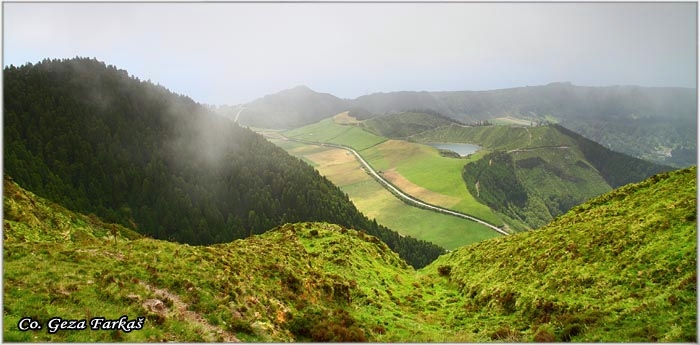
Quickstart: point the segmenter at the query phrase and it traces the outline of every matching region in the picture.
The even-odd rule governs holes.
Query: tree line
[[[153,237],[197,245],[226,242],[260,233],[286,222],[323,221],[363,230],[381,239],[410,264],[417,268],[428,264],[445,251],[432,243],[405,237],[369,219],[357,210],[346,194],[311,167],[267,141],[261,136],[213,113],[186,96],[173,93],[162,86],[130,76],[127,72],[94,59],[77,58],[64,60],[45,60],[39,63],[5,67],[4,72],[4,98],[5,172],[25,188],[77,212],[96,214],[107,221],[121,224]]]

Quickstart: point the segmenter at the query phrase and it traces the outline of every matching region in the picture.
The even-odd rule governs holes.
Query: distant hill
[[[338,98],[329,94],[316,92],[305,86],[298,86],[291,89],[281,91],[275,94],[265,96],[257,100],[243,105],[244,109],[239,116],[238,123],[249,126],[267,128],[293,128],[308,124],[313,123],[341,112],[347,110],[348,106],[347,101]]]
[[[486,91],[414,92],[379,93],[360,97],[353,101],[353,105],[378,114],[416,109],[432,110],[463,122],[486,120],[509,116],[535,122],[542,121],[554,121],[612,149],[634,156],[676,166],[686,166],[696,164],[697,141],[697,90],[685,88],[658,88],[631,86],[593,87],[576,86],[569,83],[554,83],[543,86],[524,87]]]
[[[353,100],[342,100],[327,94],[316,93],[304,87],[299,87],[262,98],[248,104],[241,114],[241,123],[254,126],[277,128],[295,128],[322,120],[343,111],[350,111],[352,116],[364,120],[383,115],[404,112],[440,114],[466,124],[508,117],[521,120],[527,123],[557,123],[601,144],[610,149],[655,162],[680,167],[696,164],[697,144],[697,90],[686,88],[669,88],[626,86],[594,87],[578,86],[567,83],[552,83],[547,85],[484,91],[469,91],[421,92],[407,91],[373,94],[359,97]]]
[[[696,167],[655,176],[638,184],[626,186],[576,207],[543,229],[482,242],[458,249],[416,272],[375,236],[326,222],[285,224],[258,235],[228,243],[206,246],[192,246],[130,235],[129,230],[93,217],[74,213],[22,189],[6,178],[3,202],[5,207],[3,265],[3,342],[37,341],[42,342],[217,342],[228,341],[265,342],[297,341],[452,342],[550,342],[697,342],[697,201]],[[117,320],[123,315],[134,321],[144,316],[139,328],[126,332],[122,330],[90,330],[47,332],[48,320],[53,317],[89,321],[97,317]],[[16,324],[25,316],[44,324],[41,331],[20,332]]]
[[[420,133],[442,127],[457,124],[455,120],[440,115],[436,113],[431,114],[416,112],[401,112],[380,116],[374,117],[362,122],[361,126],[370,132],[379,135],[394,139],[407,139],[411,136]]]
[[[130,77],[127,72],[93,59],[76,58],[68,60],[45,60],[35,65],[11,66],[4,69],[4,171],[26,189],[72,210],[87,214],[93,213],[109,222],[118,223],[148,236],[191,244],[208,244],[225,242],[261,233],[286,222],[325,221],[362,229],[381,238],[413,265],[420,267],[431,261],[444,250],[432,244],[406,237],[377,224],[360,213],[341,190],[300,160],[289,155],[257,134],[213,113],[185,96],[173,94],[164,87]]]
[[[522,222],[532,228],[542,226],[566,211],[590,198],[626,184],[640,181],[656,173],[672,170],[674,168],[649,162],[610,150],[559,125],[531,127],[501,126],[485,126],[469,127],[453,125],[414,135],[411,140],[421,142],[460,142],[481,145],[489,153],[477,160],[466,164],[462,173],[467,188],[474,197],[517,222]]]

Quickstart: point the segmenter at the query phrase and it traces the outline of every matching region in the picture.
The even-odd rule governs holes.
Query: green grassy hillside
[[[588,199],[628,183],[640,181],[655,173],[671,170],[673,168],[648,162],[612,151],[558,125],[529,127],[503,126],[485,126],[475,127],[453,126],[439,128],[413,136],[412,140],[422,142],[442,141],[478,144],[490,153],[465,165],[462,175],[471,194],[479,200],[508,218],[512,224],[528,228],[536,228],[545,224],[574,206]]]
[[[5,177],[3,188],[3,232],[4,240],[9,243],[20,242],[97,242],[103,240],[119,241],[142,238],[143,236],[129,229],[117,224],[105,223],[94,215],[87,216],[74,213],[57,204],[38,197],[34,194],[21,188],[10,177]]]
[[[362,127],[371,132],[378,135],[390,138],[399,139],[407,139],[411,136],[425,131],[432,130],[445,126],[455,125],[456,121],[436,114],[432,114],[413,112],[401,112],[372,118],[361,122]]]
[[[696,341],[697,273],[696,168],[657,175],[639,184],[626,186],[581,205],[542,229],[502,238],[488,240],[453,251],[416,272],[377,238],[349,228],[323,223],[286,224],[259,235],[225,244],[193,246],[134,236],[128,230],[116,227],[117,240],[110,236],[113,226],[66,210],[5,181],[3,341],[64,342],[120,341],[137,342],[167,341],[184,342],[213,341],[372,341],[384,342],[571,341]],[[114,321],[123,316],[135,322],[143,317],[140,327],[129,332],[118,330],[93,330],[48,332],[50,317],[89,321],[100,316]],[[26,317],[41,322],[44,330],[19,332],[18,321]]]
[[[286,137],[314,142],[325,142],[348,146],[360,151],[376,145],[387,140],[386,138],[370,133],[354,125],[340,125],[335,123],[334,119],[329,118],[313,124],[285,132]]]
[[[696,285],[697,241],[696,199],[697,169],[693,167],[685,170],[659,174],[638,184],[632,184],[603,195],[575,208],[541,229],[503,238],[485,241],[455,251],[440,258],[424,270],[437,277],[441,270],[450,285],[454,286],[468,300],[461,312],[461,321],[453,325],[491,333],[491,339],[514,341],[528,340],[543,341],[676,341],[695,342],[697,335],[696,323],[697,297]]]
[[[446,294],[454,296],[455,292],[433,290],[431,281],[420,278],[415,270],[377,238],[360,231],[324,223],[286,224],[263,234],[225,244],[206,246],[192,246],[141,237],[123,228],[72,212],[23,190],[11,182],[6,180],[4,199],[5,208],[3,341],[62,342],[124,341],[131,342],[175,341],[180,342],[227,341],[366,341],[452,340],[459,331],[444,330],[438,322],[428,322],[421,313],[426,303]],[[95,317],[117,320],[124,315],[133,322],[144,316],[141,328],[127,332],[116,330],[91,330],[89,322]],[[86,330],[49,332],[49,320],[53,317],[86,321]],[[43,330],[22,332],[18,328],[18,323],[23,317],[41,322]],[[108,235],[113,228],[118,229],[117,241]]]

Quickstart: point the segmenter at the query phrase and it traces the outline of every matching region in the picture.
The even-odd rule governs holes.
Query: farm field
[[[498,226],[504,225],[504,221],[485,205],[480,203],[469,193],[461,176],[462,169],[466,163],[482,157],[485,151],[481,150],[467,158],[458,159],[441,156],[436,148],[427,145],[398,140],[389,139],[372,134],[356,126],[341,125],[337,123],[339,115],[304,127],[284,132],[287,137],[312,141],[336,143],[354,148],[383,176],[403,190],[419,198],[424,195],[430,195],[425,201],[436,205],[472,215]],[[415,190],[415,186],[421,187],[425,190],[417,195],[412,194],[407,188]]]
[[[289,141],[271,140],[272,142],[286,150],[291,154],[313,165],[320,173],[328,178],[346,192],[358,209],[370,218],[375,218],[377,222],[405,235],[432,242],[450,250],[486,239],[501,236],[491,230],[471,221],[418,208],[407,205],[385,189],[364,171],[353,155],[344,150],[304,144]]]
[[[284,132],[284,135],[290,138],[316,142],[325,142],[348,146],[353,148],[358,151],[366,149],[387,140],[386,138],[375,135],[355,126],[349,125],[340,125],[335,123],[333,118],[328,118],[317,123]]]
[[[385,177],[394,183],[398,180],[392,177],[395,171],[412,184],[417,185],[445,197],[426,200],[440,206],[467,213],[499,226],[504,222],[486,206],[476,201],[468,191],[461,177],[462,168],[468,162],[476,159],[482,155],[477,153],[468,159],[461,159],[449,158],[440,156],[437,149],[426,145],[396,140],[390,140],[361,152],[364,158],[370,162],[375,169],[383,172]]]

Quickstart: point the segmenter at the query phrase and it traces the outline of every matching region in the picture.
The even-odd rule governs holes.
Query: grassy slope
[[[129,240],[129,233],[120,233],[118,242],[104,235],[111,226],[95,221],[80,237],[64,236],[66,230],[79,229],[84,216],[73,214],[6,183],[4,201],[6,216],[4,250],[4,341],[215,341],[236,339],[247,341],[325,340],[418,341],[534,341],[559,340],[586,341],[696,341],[696,225],[696,168],[658,175],[638,185],[630,185],[581,205],[542,229],[503,238],[489,240],[454,251],[416,273],[376,238],[334,225],[319,223],[286,224],[261,235],[220,245],[197,247],[144,238]],[[145,329],[128,333],[112,331],[48,332],[17,332],[18,318],[26,315],[45,322],[51,316],[77,319],[101,316],[116,318],[146,316]]]
[[[516,174],[520,183],[528,190],[528,205],[517,211],[520,215],[518,220],[511,218],[515,224],[520,224],[524,228],[535,228],[550,222],[560,211],[608,191],[612,189],[606,180],[582,152],[579,141],[551,126],[526,127],[502,126],[466,127],[453,126],[442,128],[416,136],[414,140],[425,142],[438,140],[471,143],[484,146],[488,150],[500,150],[508,152],[516,163]]]
[[[239,340],[247,341],[332,340],[353,341],[362,340],[395,341],[410,339],[442,339],[452,332],[443,332],[439,324],[424,323],[415,315],[423,307],[421,299],[414,305],[405,304],[406,298],[426,294],[413,269],[376,238],[357,231],[323,223],[289,224],[251,238],[213,246],[191,246],[139,237],[124,229],[117,241],[105,236],[113,226],[86,216],[75,214],[6,182],[5,191],[4,292],[3,341],[69,342],[122,341],[134,342],[169,341],[185,342]],[[143,329],[126,333],[119,331],[61,331],[50,335],[46,329],[49,318],[59,316],[65,319],[89,319],[100,316],[115,320],[125,314],[132,320],[139,316],[147,317]],[[20,332],[16,326],[21,317],[31,317],[45,325],[42,331]],[[81,236],[67,236],[79,232]]]
[[[461,178],[461,169],[467,161],[463,159],[446,158],[440,155],[438,150],[430,146],[383,138],[367,132],[355,126],[345,126],[337,124],[331,119],[326,119],[315,124],[285,132],[287,136],[311,141],[336,143],[345,145],[355,148],[377,170],[386,170],[394,168],[410,182],[435,192],[458,198],[461,200],[458,204],[440,205],[441,206],[472,214],[499,226],[503,224],[502,220],[486,206],[476,201],[466,188]]]
[[[21,188],[9,178],[5,178],[3,189],[3,220],[4,230],[3,235],[6,243],[29,241],[36,242],[84,242],[89,243],[109,240],[118,242],[130,239],[136,239],[144,236],[117,224],[110,224],[102,222],[99,218],[93,215],[87,216],[74,213],[57,204],[37,197],[32,193]]]
[[[456,124],[454,120],[436,115],[422,113],[408,112],[402,112],[373,118],[362,122],[362,127],[372,133],[385,137],[397,139],[406,139],[414,134],[453,124]]]
[[[349,146],[358,151],[360,151],[378,144],[386,140],[386,138],[380,137],[363,130],[355,126],[343,126],[335,124],[333,118],[329,118],[319,122],[293,130],[287,131],[284,133],[287,137],[316,142],[326,142]]]
[[[573,209],[544,228],[508,237],[481,242],[447,254],[423,270],[436,277],[439,266],[451,266],[449,283],[459,289],[468,300],[459,322],[453,325],[478,329],[490,335],[491,339],[519,340],[600,341],[696,341],[696,263],[697,259],[696,180],[697,168],[657,175],[641,183],[629,185],[594,199]]]
[[[359,163],[353,159],[349,162],[324,161],[320,164],[308,157],[315,157],[319,153],[337,150],[313,145],[308,145],[287,141],[274,140],[273,142],[294,155],[313,165],[321,174],[325,176],[347,193],[359,210],[371,218],[375,218],[379,223],[389,227],[403,234],[435,243],[449,250],[486,239],[498,236],[495,232],[471,221],[410,206],[398,199],[362,170]]]

